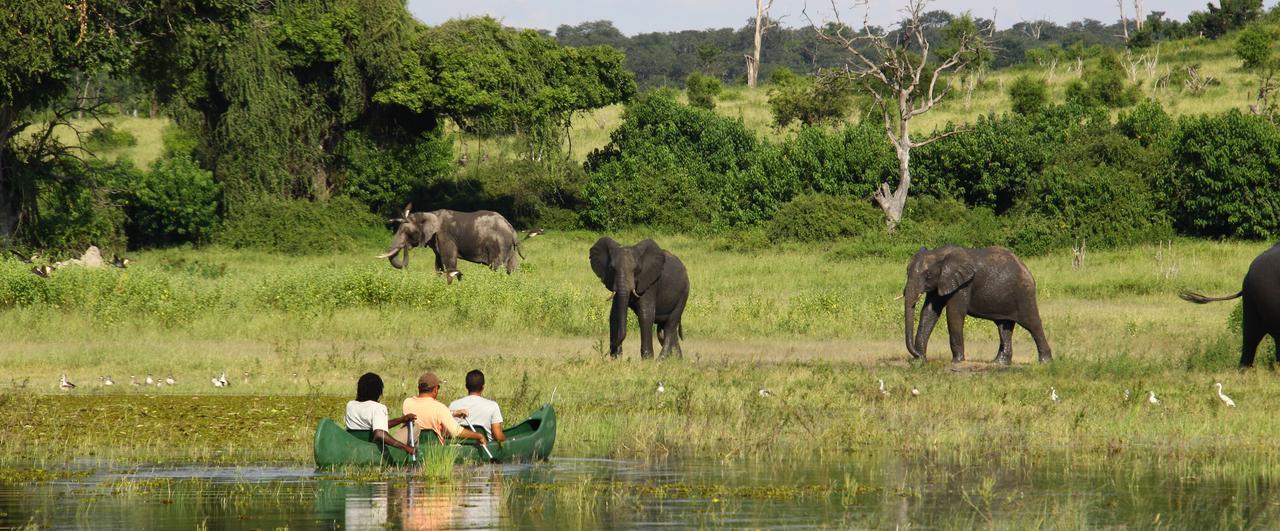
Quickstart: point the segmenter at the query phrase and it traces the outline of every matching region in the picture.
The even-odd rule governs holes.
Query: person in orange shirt
[[[433,372],[425,372],[420,377],[418,383],[419,394],[415,397],[406,398],[403,403],[402,411],[404,415],[412,415],[416,416],[415,431],[434,430],[442,445],[446,438],[462,438],[475,440],[482,445],[488,444],[484,435],[462,427],[454,417],[465,417],[468,411],[462,410],[451,413],[448,407],[437,400],[442,382]],[[419,433],[414,433],[416,441]]]

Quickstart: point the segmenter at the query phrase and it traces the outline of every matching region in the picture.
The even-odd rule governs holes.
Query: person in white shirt
[[[374,436],[372,442],[401,449],[411,454],[415,453],[414,449],[389,435],[389,429],[416,419],[415,415],[409,414],[393,419],[388,419],[388,411],[385,405],[378,402],[382,394],[384,386],[381,378],[376,373],[367,373],[358,378],[356,399],[347,403],[345,413],[346,426],[348,430],[370,430]]]
[[[467,373],[465,380],[465,386],[469,394],[450,403],[449,410],[457,412],[465,412],[465,419],[464,426],[468,423],[477,427],[487,429],[495,441],[504,442],[506,438],[501,425],[503,421],[500,409],[497,403],[482,396],[485,384],[484,374],[479,370],[473,370]]]

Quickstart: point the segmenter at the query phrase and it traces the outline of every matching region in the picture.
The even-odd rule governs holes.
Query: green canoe
[[[320,419],[314,442],[314,455],[317,466],[322,468],[346,465],[390,465],[399,466],[412,464],[409,454],[399,449],[381,446],[371,441],[372,435],[370,431],[349,431],[330,419]],[[556,436],[556,419],[554,409],[550,403],[531,413],[529,418],[509,428],[503,428],[507,439],[502,445],[491,441],[488,446],[495,460],[502,463],[539,461],[547,459],[552,451]],[[433,432],[425,430],[421,432],[418,449],[418,460],[424,460],[426,453],[444,450],[456,452],[456,462],[490,462],[489,457],[479,445],[470,440],[441,446]]]

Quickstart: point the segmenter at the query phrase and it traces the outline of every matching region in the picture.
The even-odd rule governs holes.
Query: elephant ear
[[[939,294],[944,296],[949,295],[973,279],[977,267],[971,257],[963,254],[951,254],[942,261],[937,290]]]
[[[652,239],[647,239],[635,245],[634,249],[638,255],[639,269],[637,273],[635,290],[637,295],[642,295],[658,280],[664,269],[666,258],[666,252],[657,245]]]
[[[606,288],[612,289],[612,279],[610,273],[610,263],[611,252],[621,246],[617,242],[608,237],[601,237],[591,248],[589,252],[590,263],[593,271]]]

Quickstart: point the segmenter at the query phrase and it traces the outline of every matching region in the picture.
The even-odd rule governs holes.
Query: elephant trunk
[[[403,269],[408,265],[409,259],[409,249],[406,247],[401,247],[399,248],[395,248],[389,253],[388,257],[391,265],[397,269]]]
[[[908,287],[904,295],[904,325],[905,344],[908,351],[913,358],[920,359],[922,357],[915,347],[914,326],[914,309],[920,293]]]
[[[610,354],[615,358],[621,354],[623,339],[624,341],[626,335],[630,292],[626,290],[618,290],[614,294],[610,316]]]

